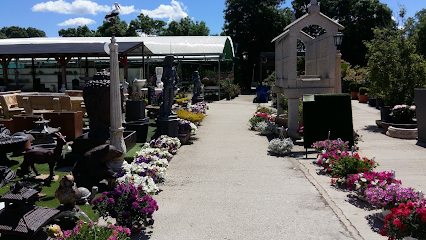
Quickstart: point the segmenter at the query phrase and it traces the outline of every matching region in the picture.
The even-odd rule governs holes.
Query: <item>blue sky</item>
[[[17,0],[13,1],[9,0],[2,0],[2,15],[0,27],[4,27],[17,26],[26,28],[33,27],[45,31],[48,37],[58,37],[58,31],[61,29],[74,28],[81,24],[86,24],[90,29],[95,30],[101,25],[107,12],[112,9],[115,1],[87,0]],[[154,18],[163,20],[167,22],[174,20],[178,21],[183,17],[188,16],[195,21],[204,21],[209,28],[211,34],[220,34],[224,22],[223,15],[224,4],[225,0],[119,0],[121,11],[120,18],[128,23],[132,20],[137,18],[137,15],[141,12]],[[426,7],[426,0],[380,0],[380,2],[387,4],[393,12],[393,16],[397,17],[399,10],[398,3],[403,4],[407,10],[407,17],[412,17],[418,11]],[[291,7],[291,0],[287,0],[285,6]]]

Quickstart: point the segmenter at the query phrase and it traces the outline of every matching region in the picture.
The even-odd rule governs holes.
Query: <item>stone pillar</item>
[[[334,86],[335,90],[334,92],[337,94],[342,93],[341,78],[341,55],[340,50],[336,50],[335,61],[335,82]]]
[[[298,123],[299,117],[299,98],[289,98],[288,101],[288,134],[290,137],[294,137],[296,136],[296,132],[299,128],[299,121]]]
[[[110,117],[110,144],[114,146],[125,154],[109,163],[110,167],[115,171],[118,171],[121,167],[124,160],[124,156],[127,152],[123,136],[122,118],[121,99],[119,75],[118,50],[118,45],[116,41],[114,34],[111,39],[111,43],[109,44],[110,52],[110,110],[111,108]]]
[[[283,94],[283,89],[278,87],[274,86],[273,90],[277,95],[277,116],[280,116],[278,115],[283,114],[283,110],[281,106],[280,107],[280,103],[284,97]]]

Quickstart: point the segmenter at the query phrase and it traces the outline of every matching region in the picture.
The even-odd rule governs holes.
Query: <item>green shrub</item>
[[[368,88],[364,87],[360,87],[359,90],[359,94],[362,95],[367,95],[368,91]]]

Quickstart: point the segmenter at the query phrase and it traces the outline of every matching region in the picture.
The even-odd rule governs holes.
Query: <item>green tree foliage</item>
[[[406,24],[405,22],[405,26],[408,30],[408,34],[411,36],[415,34],[419,35],[418,36],[417,48],[418,52],[418,53],[423,55],[423,57],[426,57],[426,9],[422,9],[422,10],[416,13],[414,18],[408,18]]]
[[[366,44],[368,51],[367,57],[368,61],[368,77],[371,83],[369,92],[376,96],[382,97],[387,105],[404,104],[411,104],[414,99],[414,88],[423,86],[426,82],[426,63],[422,56],[416,53],[417,34],[410,36],[407,33],[408,29],[374,29],[374,38]]]
[[[78,26],[77,28],[74,28],[62,29],[58,31],[59,36],[64,37],[93,37],[95,36],[95,32],[94,30],[90,30],[86,25],[82,26]]]
[[[138,36],[137,35],[134,28],[129,27],[129,25],[125,22],[127,21],[121,21],[119,17],[120,16],[116,16],[113,23],[113,28],[111,22],[109,21],[104,20],[102,25],[98,27],[95,35],[99,37],[108,37],[112,36],[113,32],[117,37],[134,36]]]
[[[44,31],[36,29],[31,27],[27,28],[27,29],[16,26],[13,26],[9,27],[3,27],[0,31],[3,34],[0,34],[0,38],[20,38],[39,37],[46,37],[46,35]]]
[[[373,28],[386,28],[391,27],[394,23],[391,18],[393,14],[386,4],[379,3],[379,0],[320,0],[320,9],[322,13],[335,20],[336,20],[346,28],[342,31],[345,35],[341,46],[342,58],[354,65],[366,66],[366,61],[365,56],[368,50],[362,41],[370,41],[374,37]],[[307,13],[307,7],[311,0],[293,0],[292,5],[297,18]]]
[[[226,0],[224,13],[225,23],[223,27],[225,34],[232,37],[234,44],[238,44],[236,56],[240,59],[243,59],[243,52],[249,57],[242,61],[241,71],[241,75],[236,74],[237,82],[242,81],[245,87],[249,88],[252,77],[254,64],[258,63],[260,54],[262,52],[274,51],[274,44],[270,42],[273,38],[281,34],[286,25],[290,24],[291,18],[291,10],[288,8],[281,8],[281,4],[286,2],[283,0]]]
[[[160,20],[155,20],[151,18],[148,16],[141,13],[141,14],[138,15],[138,19],[135,20],[131,20],[130,24],[129,24],[131,28],[134,28],[135,30],[139,30],[143,33],[149,35],[161,35],[161,34],[164,30],[164,26],[168,25],[164,21]]]
[[[203,21],[200,22],[196,21],[197,22],[192,21],[189,17],[184,17],[186,18],[182,18],[179,22],[173,21],[169,23],[167,28],[165,29],[161,35],[166,36],[208,36],[210,32],[210,29],[205,25],[207,24]]]

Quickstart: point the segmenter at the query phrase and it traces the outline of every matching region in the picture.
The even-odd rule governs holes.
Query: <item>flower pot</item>
[[[374,97],[368,97],[368,105],[372,107],[375,107],[376,105],[376,98]]]
[[[368,101],[368,96],[366,95],[358,95],[359,104],[360,103],[367,103]]]
[[[351,92],[351,99],[353,100],[357,100],[358,98],[358,92]]]
[[[184,145],[188,143],[191,135],[190,133],[180,133],[179,132],[178,137],[182,145]]]
[[[390,106],[382,106],[381,108],[380,106],[380,110],[381,120],[382,122],[391,123],[392,121],[392,117],[390,116],[391,110],[392,112],[392,107]]]
[[[384,106],[384,100],[382,98],[378,97],[377,99],[376,97],[376,109],[380,109],[380,107]]]

